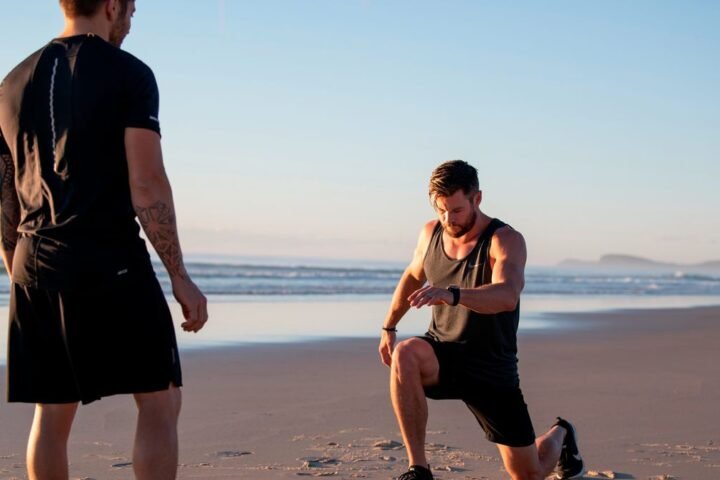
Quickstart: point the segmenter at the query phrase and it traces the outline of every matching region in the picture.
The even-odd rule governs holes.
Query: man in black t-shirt
[[[27,465],[30,479],[68,478],[66,445],[77,406],[114,394],[133,394],[138,406],[138,426],[132,466],[138,479],[175,479],[177,464],[177,423],[180,407],[181,370],[172,319],[136,221],[136,217],[164,265],[185,318],[182,329],[196,333],[207,321],[206,299],[186,272],[178,239],[171,188],[163,167],[160,138],[158,89],[152,71],[144,63],[118,48],[129,31],[135,0],[60,0],[67,21],[64,32],[13,69],[0,86],[0,228],[3,260],[11,280],[10,319],[8,349],[8,401],[36,403],[35,417],[29,440]]]

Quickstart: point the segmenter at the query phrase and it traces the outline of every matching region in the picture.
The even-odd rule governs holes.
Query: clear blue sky
[[[479,168],[486,213],[504,219],[527,237],[530,264],[550,264],[568,257],[594,259],[605,253],[626,253],[690,263],[720,257],[720,1],[547,1],[527,2],[351,0],[221,1],[138,0],[133,29],[123,47],[153,67],[161,87],[161,113],[167,169],[173,181],[184,249],[191,252],[409,260],[421,225],[432,216],[425,189],[431,170],[444,159],[463,158]],[[6,0],[0,30],[0,71],[5,72],[61,30],[62,18],[56,1],[25,0],[22,4]]]

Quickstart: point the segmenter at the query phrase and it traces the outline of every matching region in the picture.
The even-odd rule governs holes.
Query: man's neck
[[[61,37],[69,37],[79,35],[93,34],[107,41],[108,41],[110,33],[110,25],[97,15],[93,17],[88,17],[66,18],[65,28],[61,34]]]
[[[461,245],[476,242],[480,235],[490,223],[492,219],[488,216],[478,210],[476,218],[473,227],[466,233],[460,237],[454,238],[454,237],[445,236],[453,245]]]

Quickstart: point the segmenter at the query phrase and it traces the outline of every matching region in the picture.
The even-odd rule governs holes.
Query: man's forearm
[[[183,279],[188,277],[185,268],[177,230],[176,219],[171,187],[166,177],[158,180],[155,184],[131,189],[133,205],[139,221],[147,237],[163,263],[171,279]]]
[[[459,304],[469,309],[481,314],[492,314],[514,310],[519,300],[519,290],[510,284],[502,283],[484,285],[476,288],[466,288],[460,289],[460,299]]]
[[[2,256],[5,267],[9,275],[12,276],[12,266],[14,254],[19,235],[17,230],[19,225],[20,207],[15,186],[14,171],[14,164],[9,154],[4,153],[0,153],[0,232]]]
[[[15,250],[19,236],[17,231],[18,225],[18,209],[16,205],[10,205],[11,201],[6,200],[1,203],[2,214],[0,220],[0,231],[2,255],[6,269],[10,274]]]
[[[3,248],[2,252],[2,257],[4,265],[9,277],[12,278],[12,267],[14,255],[14,250],[6,250]]]
[[[17,227],[17,222],[8,222],[3,216],[0,227],[0,234],[2,238],[0,249],[0,253],[6,270],[10,278],[12,278],[12,268],[15,250],[18,238]]]

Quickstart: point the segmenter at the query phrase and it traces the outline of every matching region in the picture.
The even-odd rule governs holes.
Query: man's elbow
[[[512,285],[508,285],[506,293],[503,297],[502,305],[503,311],[511,311],[515,310],[519,302],[522,289],[521,287]]]
[[[133,197],[140,196],[145,196],[152,195],[167,188],[169,184],[167,177],[163,169],[158,171],[148,172],[142,175],[132,176],[129,181],[131,193]]]
[[[502,303],[499,306],[500,311],[504,312],[511,311],[515,310],[519,301],[519,297],[512,297],[508,296],[507,298],[503,299]]]

